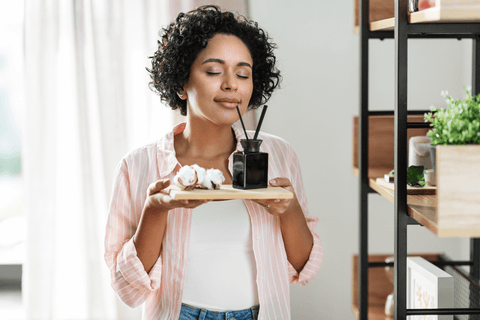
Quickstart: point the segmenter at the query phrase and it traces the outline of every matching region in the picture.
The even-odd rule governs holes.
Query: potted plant
[[[431,140],[431,147],[430,154],[434,171],[436,167],[436,145],[461,145],[480,144],[480,93],[475,97],[471,95],[469,89],[465,88],[467,94],[465,99],[461,99],[455,100],[444,91],[441,95],[445,97],[448,109],[438,109],[433,106],[431,108],[432,112],[425,114],[425,121],[431,122],[432,129],[427,133]]]
[[[464,232],[468,234],[480,234],[480,93],[474,98],[466,88],[466,97],[462,100],[454,100],[445,91],[443,95],[446,99],[448,110],[432,108],[436,113],[426,113],[425,120],[431,122],[432,130],[427,133],[431,138],[431,143],[434,149],[430,153],[435,155],[432,165],[436,169],[433,175],[436,181],[436,195],[434,208],[437,231],[437,235],[441,237],[459,236]]]

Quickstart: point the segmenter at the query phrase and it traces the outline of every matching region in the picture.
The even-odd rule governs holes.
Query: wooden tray
[[[427,184],[423,187],[414,187],[407,185],[407,194],[412,195],[432,195],[436,194],[437,187],[436,186],[432,186]],[[382,186],[391,190],[394,190],[394,183],[392,182],[387,182],[382,178],[377,178],[376,181],[377,184]]]
[[[217,199],[289,199],[293,198],[293,193],[280,187],[274,187],[268,186],[268,188],[247,190],[236,189],[231,186],[233,185],[224,185],[218,190],[211,190],[195,189],[191,191],[182,191],[176,185],[172,185],[166,189],[166,190],[174,200],[195,200],[202,199],[200,200]]]

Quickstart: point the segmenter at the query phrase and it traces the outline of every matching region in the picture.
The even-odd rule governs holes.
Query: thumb
[[[162,179],[164,180],[159,180],[155,182],[150,185],[147,192],[148,196],[159,192],[168,187],[170,184],[171,183],[169,179]]]

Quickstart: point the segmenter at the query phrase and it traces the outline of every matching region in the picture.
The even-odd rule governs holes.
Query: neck
[[[185,130],[176,136],[175,141],[175,148],[177,153],[190,158],[198,158],[211,159],[221,157],[228,156],[235,150],[234,135],[230,125],[217,125],[210,122],[191,121],[188,118]]]

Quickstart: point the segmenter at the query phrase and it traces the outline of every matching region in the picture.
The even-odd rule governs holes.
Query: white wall
[[[352,116],[358,115],[359,101],[359,37],[353,33],[353,0],[339,1],[322,1],[254,0],[249,3],[250,16],[264,28],[278,45],[277,56],[284,78],[283,87],[272,97],[262,129],[282,137],[291,143],[299,156],[309,199],[309,211],[321,219],[317,229],[323,241],[325,249],[324,262],[318,276],[306,287],[292,286],[292,319],[355,319],[351,310],[351,255],[358,253],[358,179],[352,173]],[[471,45],[470,40],[409,40],[409,109],[428,110],[430,106],[445,107],[444,100],[439,93],[445,89],[456,98],[464,97],[463,86],[471,84],[471,70],[469,66]],[[370,84],[370,110],[394,110],[394,40],[370,40],[371,55]],[[369,195],[370,253],[393,253],[393,204],[379,195]],[[408,252],[444,252],[456,259],[467,259],[469,250],[468,239],[439,239],[429,231],[416,225],[408,228]]]

